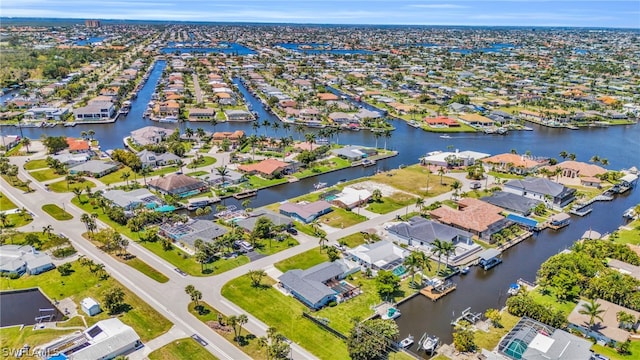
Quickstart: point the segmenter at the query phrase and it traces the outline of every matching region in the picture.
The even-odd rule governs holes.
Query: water
[[[79,40],[75,42],[75,45],[82,46],[97,43],[104,41],[105,38],[103,37],[93,37],[83,40]]]
[[[27,290],[9,291],[0,292],[0,327],[19,325],[32,325],[36,323],[35,317],[47,315],[54,315],[50,320],[57,321],[62,320],[63,316],[53,305],[39,289],[28,289]],[[51,308],[53,311],[45,311]]]
[[[219,43],[224,46],[218,47],[190,47],[188,43],[179,43],[185,45],[184,47],[175,47],[176,43],[168,43],[169,46],[162,49],[162,53],[166,54],[169,53],[222,53],[227,54],[246,55],[255,54],[257,53],[253,50],[237,43]]]
[[[319,49],[314,47],[324,47],[329,46],[329,44],[307,43],[278,43],[274,46],[279,46],[289,50],[300,52],[307,54],[338,54],[342,55],[351,54],[375,54],[374,51],[358,49]],[[301,46],[310,46],[315,48],[313,49],[309,49],[301,48]]]

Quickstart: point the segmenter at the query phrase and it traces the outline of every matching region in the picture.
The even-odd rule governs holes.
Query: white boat
[[[516,283],[512,283],[509,288],[507,292],[510,296],[514,296],[518,294],[520,290],[521,286],[520,285]]]
[[[470,267],[469,266],[465,266],[461,268],[460,269],[460,273],[464,275],[468,274],[470,270]]]
[[[386,313],[381,316],[382,319],[385,320],[396,319],[396,318],[400,317],[401,313],[400,312],[397,308],[393,307],[390,307]]]
[[[419,344],[418,344],[420,348],[432,354],[434,353],[439,343],[439,339],[437,336],[433,335],[429,335],[425,333],[420,340]]]
[[[630,208],[624,211],[626,212],[623,213],[623,217],[629,219],[634,219],[636,215],[634,208]]]
[[[376,164],[376,162],[377,161],[373,160],[366,159],[362,161],[361,165],[364,167],[372,166]]]
[[[448,135],[441,135],[440,138],[449,139],[452,137]]]
[[[402,348],[406,348],[411,346],[414,342],[414,338],[412,335],[408,335],[407,337],[401,340],[398,344],[399,347]]]
[[[314,189],[318,190],[326,187],[327,185],[327,183],[325,182],[319,182],[315,184],[314,185]]]
[[[158,121],[162,123],[177,123],[178,121],[178,120],[177,116],[167,116],[163,118],[160,118]]]

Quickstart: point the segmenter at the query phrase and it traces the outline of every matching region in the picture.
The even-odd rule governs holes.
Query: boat
[[[411,346],[414,342],[414,338],[413,336],[409,334],[406,338],[402,339],[398,344],[398,347],[401,348],[407,348]]]
[[[464,275],[468,274],[470,270],[470,267],[469,266],[465,266],[461,268],[460,269],[460,273]]]
[[[507,291],[507,292],[510,296],[514,296],[518,294],[520,290],[521,286],[517,283],[512,283]]]
[[[187,209],[187,210],[192,211],[196,210],[196,209],[205,207],[210,205],[219,200],[215,198],[204,197],[200,197],[198,198],[193,198],[188,200]]]
[[[411,120],[408,124],[413,127],[415,128],[419,128],[420,126],[420,124],[414,120]]]
[[[77,125],[76,122],[65,122],[64,125],[64,127],[73,127]]]
[[[623,213],[623,217],[627,219],[634,219],[636,215],[635,210],[634,208],[630,208],[624,211],[626,212]]]
[[[390,320],[395,319],[401,316],[401,315],[400,311],[396,308],[394,307],[390,307],[387,311],[387,312],[382,315],[381,318],[384,320]]]
[[[163,123],[177,123],[178,121],[178,117],[176,116],[167,116],[163,118],[160,118],[158,121],[158,122]]]
[[[441,135],[440,138],[449,139],[452,137],[448,135]]]
[[[569,212],[572,214],[579,216],[585,216],[588,214],[592,212],[593,208],[589,207],[584,207],[580,208],[572,208]]]
[[[437,336],[424,333],[419,342],[419,347],[424,350],[432,354],[434,353],[439,343],[439,339]]]
[[[233,194],[233,197],[237,199],[241,199],[249,197],[256,196],[258,191],[259,190],[253,189],[247,189],[235,194]]]
[[[375,160],[374,160],[364,159],[361,164],[363,167],[367,167],[372,166],[376,164]]]
[[[319,182],[315,184],[314,185],[314,189],[318,190],[323,188],[327,186],[327,183],[325,182]]]

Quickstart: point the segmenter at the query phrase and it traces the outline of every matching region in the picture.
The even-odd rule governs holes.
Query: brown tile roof
[[[503,212],[501,208],[484,202],[477,199],[470,198],[466,198],[458,201],[459,211],[447,206],[443,206],[431,211],[431,217],[442,223],[455,226],[459,228],[472,230],[479,233],[487,230],[490,225],[505,218],[499,213]]]
[[[427,124],[432,125],[439,125],[456,126],[460,126],[460,124],[454,119],[448,117],[442,116],[435,118],[425,118],[424,120]]]
[[[88,141],[80,139],[76,139],[68,137],[66,141],[69,146],[69,151],[84,151],[89,150],[90,147]]]
[[[556,165],[545,167],[552,171],[559,167],[559,168],[573,170],[577,172],[579,176],[583,177],[593,177],[606,173],[606,169],[603,168],[597,165],[581,162],[569,160],[570,161],[564,161]]]
[[[325,101],[334,100],[338,100],[339,98],[338,96],[332,93],[320,93],[316,96],[321,100]]]
[[[238,166],[238,170],[245,172],[258,172],[263,174],[270,175],[276,171],[286,167],[290,164],[274,159],[265,159],[258,163],[246,165],[242,165]]]
[[[536,166],[540,165],[540,163],[536,161],[532,160],[525,156],[517,154],[506,153],[495,155],[484,159],[481,161],[485,163],[500,164],[507,164],[511,163],[515,167],[532,168]]]
[[[602,321],[596,318],[593,320],[595,321],[594,328],[603,335],[618,342],[624,342],[629,339],[630,333],[627,331],[618,327],[619,323],[617,320],[617,313],[623,311],[632,315],[637,319],[640,317],[640,313],[636,311],[623,307],[601,299],[594,300],[595,302],[600,305],[599,309],[604,311],[600,315]],[[568,322],[587,328],[589,327],[590,317],[585,314],[581,314],[580,311],[583,307],[586,301],[580,300],[568,317]]]
[[[206,184],[201,181],[189,176],[182,174],[172,174],[170,175],[150,180],[148,183],[151,186],[166,192],[171,192],[178,189],[187,188],[206,186]]]

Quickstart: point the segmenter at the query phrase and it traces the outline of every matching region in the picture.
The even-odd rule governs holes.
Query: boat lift
[[[456,326],[458,325],[460,321],[465,320],[472,324],[474,324],[480,321],[482,316],[482,313],[474,313],[472,312],[470,306],[462,311],[461,315],[453,320],[452,320],[451,324],[452,326]]]

